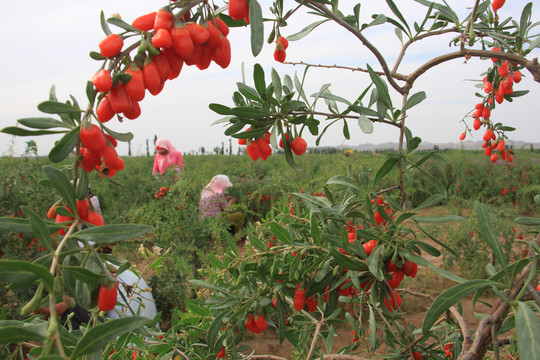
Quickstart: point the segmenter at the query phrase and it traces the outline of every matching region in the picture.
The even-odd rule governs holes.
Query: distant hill
[[[427,142],[422,142],[419,147],[419,149],[427,150],[428,149],[432,149],[437,146],[441,149],[453,149],[476,150],[482,149],[483,141],[465,141],[457,143],[438,143],[438,144]],[[392,150],[397,150],[399,144],[392,142],[385,142],[387,143],[375,144],[367,143],[354,146],[349,145],[341,147],[344,149],[352,149],[358,151]],[[512,141],[508,140],[507,145],[517,149],[529,149],[532,144],[534,149],[540,149],[540,143],[531,143],[520,141]]]

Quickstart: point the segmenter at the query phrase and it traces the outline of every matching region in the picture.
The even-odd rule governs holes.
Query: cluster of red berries
[[[267,323],[265,318],[262,314],[258,314],[257,318],[255,318],[254,314],[250,314],[249,313],[248,318],[245,322],[245,325],[247,329],[254,333],[258,334],[267,329]]]
[[[161,198],[167,193],[168,189],[166,187],[162,187],[158,190],[157,190],[154,196],[157,199]]]
[[[502,133],[495,134],[497,130],[490,126],[491,124],[490,118],[492,110],[495,106],[494,102],[501,104],[504,100],[505,95],[513,95],[513,83],[519,83],[522,79],[522,75],[516,66],[511,66],[507,60],[501,60],[495,57],[490,58],[494,64],[496,71],[489,71],[489,74],[483,78],[483,88],[486,96],[484,101],[475,105],[475,109],[472,115],[473,119],[473,126],[474,130],[479,130],[482,125],[488,126],[483,136],[484,143],[482,147],[485,149],[485,155],[489,157],[492,162],[496,162],[499,158],[512,162],[513,160],[513,152],[506,148]],[[466,136],[465,131],[460,135],[460,140],[464,140]],[[493,47],[492,51],[500,52],[499,47]]]
[[[218,17],[202,20],[198,23],[189,21],[191,17],[190,12],[180,16],[175,16],[169,7],[164,7],[155,12],[143,15],[135,19],[132,24],[147,40],[143,40],[133,61],[129,61],[123,72],[129,75],[128,80],[124,82],[122,76],[115,82],[108,69],[99,70],[92,78],[92,82],[98,91],[103,94],[95,112],[100,122],[107,122],[116,114],[122,114],[129,119],[136,119],[141,113],[139,102],[144,99],[146,90],[153,95],[159,94],[162,90],[166,81],[178,77],[184,64],[188,65],[195,65],[202,70],[208,68],[213,61],[223,68],[229,67],[231,57],[230,41],[226,38],[230,30],[223,20]],[[99,45],[101,55],[108,58],[120,55],[124,45],[123,38],[116,34],[111,34],[101,41]]]
[[[122,158],[118,156],[116,149],[117,141],[113,137],[108,134],[104,134],[100,127],[95,124],[83,124],[80,129],[79,136],[82,145],[79,149],[79,153],[81,157],[79,167],[83,166],[86,172],[90,172],[96,169],[102,174],[111,177],[115,175],[117,171],[121,171],[124,167],[124,162]]]
[[[247,139],[239,139],[238,142],[239,145],[246,145],[246,151],[249,157],[254,161],[258,160],[260,158],[264,161],[266,161],[268,157],[272,155],[272,149],[270,145],[270,134],[268,131],[263,137]]]
[[[52,205],[47,214],[48,219],[55,219],[55,222],[65,224],[68,226],[74,221],[76,216],[81,220],[88,223],[92,224],[96,226],[104,226],[104,220],[102,216],[95,211],[90,209],[90,203],[87,197],[83,200],[76,200],[76,214],[74,214],[73,210],[67,206],[65,207],[73,216],[67,216],[58,214],[56,211],[57,205]],[[57,233],[61,235],[65,235],[65,228],[61,228]]]
[[[303,310],[307,306],[308,313],[313,313],[317,309],[318,305],[318,298],[311,296],[305,296],[308,289],[304,287],[302,282],[296,286],[294,296],[293,302],[294,308],[298,311]],[[328,291],[326,291],[323,299],[326,303],[328,295]]]

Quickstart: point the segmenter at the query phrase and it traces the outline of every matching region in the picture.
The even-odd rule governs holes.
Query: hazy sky
[[[102,9],[107,17],[118,12],[128,24],[138,16],[158,9],[167,2],[140,0],[99,0],[79,2],[60,0],[38,1],[30,0],[22,8],[19,2],[0,1],[0,25],[3,35],[0,99],[0,127],[14,126],[18,118],[46,116],[37,110],[37,104],[47,99],[51,85],[55,85],[58,99],[65,102],[72,94],[84,108],[87,103],[84,91],[86,83],[101,64],[89,57],[89,51],[98,51],[98,44],[105,36],[100,27],[99,18]],[[229,143],[222,125],[210,125],[221,116],[208,109],[209,102],[232,106],[231,98],[237,82],[242,81],[241,67],[244,62],[247,83],[253,86],[252,75],[253,64],[259,63],[265,68],[268,83],[272,66],[281,74],[303,74],[303,67],[277,63],[273,59],[274,46],[267,44],[256,59],[251,54],[248,28],[234,28],[229,35],[232,49],[232,63],[225,70],[213,63],[207,70],[185,66],[177,79],[167,82],[163,91],[157,96],[147,95],[141,103],[142,115],[137,119],[119,123],[115,118],[107,124],[117,132],[133,132],[132,150],[134,154],[146,154],[146,140],[152,141],[154,135],[168,137],[181,152],[197,151],[202,145],[208,150]],[[412,92],[425,91],[428,99],[409,113],[409,128],[426,142],[457,142],[465,127],[460,121],[479,101],[474,95],[477,89],[471,79],[480,79],[480,73],[491,65],[490,61],[474,59],[465,64],[462,60],[455,60],[427,72],[416,84]],[[335,25],[322,25],[301,41],[290,42],[287,57],[288,61],[330,65],[336,64],[354,67],[365,67],[366,63],[379,70],[373,58],[353,36]],[[540,131],[538,104],[540,97],[540,84],[533,82],[530,75],[524,70],[524,79],[514,90],[531,89],[530,95],[501,105],[493,112],[492,120],[517,127],[519,131],[509,134],[512,139],[538,143]],[[305,94],[312,95],[325,83],[331,83],[330,91],[353,101],[370,82],[365,74],[343,70],[309,69]],[[362,143],[379,143],[398,140],[396,131],[384,126],[376,126],[372,135],[363,134],[355,122],[350,121],[351,140],[344,140],[341,125],[334,126],[322,140],[321,145],[352,146]],[[433,40],[411,47],[399,72],[406,74],[427,60],[453,50],[448,46],[451,36],[438,40]],[[384,25],[367,31],[366,36],[381,49],[391,65],[401,47],[391,28]],[[59,136],[14,138],[15,154],[21,154],[28,139],[37,141],[40,156],[45,155]],[[384,1],[370,1],[362,7],[361,18],[367,23],[373,11],[387,12]],[[500,10],[500,16],[518,16],[526,1],[511,1]],[[425,8],[412,1],[396,0],[396,4],[405,4],[405,15],[423,13]],[[282,29],[283,36],[291,35],[309,23],[304,17]],[[0,154],[8,154],[13,138],[2,132]],[[350,14],[355,1],[340,1],[346,14]],[[264,14],[269,15],[270,1],[260,0]],[[475,1],[453,0],[448,3],[464,6]],[[535,3],[533,21],[540,21],[540,11]],[[119,154],[127,154],[127,143],[118,145]],[[309,146],[314,146],[315,137],[305,136]],[[481,140],[481,134],[477,132],[471,140]],[[528,58],[538,57],[538,50]],[[121,31],[111,25],[113,32]],[[394,104],[401,104],[396,96]]]

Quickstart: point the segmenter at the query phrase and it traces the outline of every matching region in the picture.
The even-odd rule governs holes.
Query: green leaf
[[[379,169],[377,172],[373,181],[374,186],[380,185],[379,184],[384,177],[391,171],[392,171],[397,163],[398,159],[392,158],[388,158]]]
[[[112,34],[112,32],[109,27],[105,19],[104,13],[102,10],[100,13],[100,22],[102,29],[107,36]]]
[[[348,107],[348,110],[358,113],[362,115],[371,116],[378,116],[378,112],[367,107],[356,105],[352,105]]]
[[[48,155],[49,160],[53,162],[57,163],[61,162],[67,158],[67,156],[71,154],[73,150],[79,143],[79,127],[76,127],[62,137],[55,145],[51,150]]]
[[[46,338],[46,333],[47,323],[45,322],[38,324],[28,324],[21,321],[9,320],[0,321],[0,344],[5,344],[25,342],[30,340],[41,341]]]
[[[22,278],[29,275],[34,276],[42,280],[43,284],[47,290],[52,293],[53,289],[54,277],[50,273],[48,268],[38,264],[25,261],[13,260],[0,260],[0,277],[4,280],[14,282],[20,277]]]
[[[11,231],[21,233],[30,233],[32,232],[30,223],[28,219],[8,217],[2,217],[0,220],[0,231]],[[57,231],[62,227],[55,223],[46,222],[47,227],[51,233]]]
[[[224,311],[220,311],[216,316],[208,328],[207,336],[206,338],[207,342],[211,347],[215,345],[216,339],[223,326],[223,318],[227,315],[229,315],[229,313]]]
[[[329,179],[326,183],[326,185],[340,185],[352,190],[353,190],[357,193],[361,193],[363,191],[362,190],[358,184],[352,179],[348,177],[342,175],[338,175]]]
[[[260,52],[263,46],[264,42],[264,28],[261,8],[257,0],[250,0],[249,13],[251,36],[251,48],[253,56],[256,57]]]
[[[533,312],[527,304],[523,302],[518,302],[517,307],[516,321],[518,348],[520,359],[525,359],[536,360],[540,359],[540,340],[538,336],[540,333],[540,320],[537,314]]]
[[[40,130],[29,130],[21,128],[14,126],[10,126],[12,127],[6,127],[1,130],[1,132],[11,135],[18,136],[34,136],[49,135],[54,134],[65,133],[65,131]]]
[[[90,106],[93,106],[94,105],[97,93],[91,81],[87,81],[86,92],[87,98],[89,101]]]
[[[435,215],[433,216],[415,216],[414,219],[419,222],[428,223],[438,224],[439,223],[444,223],[454,221],[462,221],[466,219],[462,217],[457,215]]]
[[[427,267],[434,271],[441,276],[449,280],[453,281],[457,283],[463,283],[467,281],[467,280],[456,275],[450,272],[443,269],[437,267],[431,262],[418,255],[408,253],[404,253],[403,257],[419,265]]]
[[[282,84],[279,75],[275,69],[272,69],[271,73],[272,81],[272,85],[274,89],[275,98],[279,101],[281,101],[282,93]]]
[[[266,87],[264,70],[260,64],[256,63],[254,66],[254,73],[253,71],[254,82],[256,90],[260,96],[266,95]],[[223,114],[221,115],[225,115],[227,114]]]
[[[227,248],[233,252],[235,254],[233,255],[239,256],[239,250],[235,240],[229,232],[225,231],[224,234],[226,241],[227,244]]]
[[[109,23],[119,27],[125,30],[137,33],[141,32],[140,31],[140,30],[129,24],[125,22],[125,21],[118,17],[111,17],[107,19],[108,24]]]
[[[515,222],[522,225],[531,226],[539,226],[540,224],[540,218],[524,217],[519,217],[515,219]]]
[[[374,129],[374,126],[371,120],[366,116],[362,114],[359,118],[358,121],[358,125],[364,134],[372,134]]]
[[[269,225],[272,232],[277,239],[284,243],[288,245],[292,245],[292,239],[290,233],[284,227],[279,224],[275,222],[271,222]]]
[[[102,282],[107,280],[107,276],[101,273],[95,272],[85,268],[76,266],[62,266],[63,272],[74,278],[82,281],[92,286],[101,284]]]
[[[43,168],[46,175],[50,179],[51,183],[60,194],[66,201],[68,206],[72,209],[76,209],[75,193],[73,187],[68,179],[64,173],[57,169],[51,166],[46,166]]]
[[[252,119],[261,120],[271,115],[268,111],[262,109],[246,106],[244,107],[237,107],[233,108],[230,110],[231,114],[238,117],[238,118],[245,119]]]
[[[17,122],[27,127],[35,129],[47,129],[59,127],[66,128],[71,128],[63,122],[53,118],[41,117],[34,117],[32,118],[26,118],[18,119]]]
[[[48,101],[41,102],[38,106],[38,110],[45,113],[54,114],[80,114],[81,110],[77,108],[72,105],[55,101],[48,100]]]
[[[386,84],[379,75],[377,75],[373,69],[368,65],[367,64],[368,71],[371,79],[375,85],[379,93],[379,95],[387,109],[392,109],[392,104],[387,85]]]
[[[477,279],[464,282],[456,285],[446,290],[437,297],[426,313],[422,326],[422,330],[423,334],[426,334],[441,315],[453,305],[459,301],[464,297],[472,293],[490,286],[499,285],[499,283],[493,281],[481,279]]]
[[[101,126],[105,131],[107,133],[117,140],[123,142],[128,142],[132,140],[133,138],[133,134],[129,132],[127,133],[122,133],[116,132],[108,128],[102,123],[101,122]]]
[[[151,226],[132,224],[109,224],[111,225],[98,226],[87,228],[73,234],[74,238],[90,241],[101,244],[133,239],[153,230]]]
[[[230,296],[230,292],[226,289],[213,284],[202,280],[193,279],[193,280],[188,281],[194,286],[204,288],[217,291]]]
[[[329,21],[329,19],[324,19],[326,20],[321,20],[313,23],[305,27],[297,33],[287,36],[287,40],[290,41],[294,41],[299,40],[306,36],[313,30],[317,27],[325,22]]]
[[[416,93],[409,97],[408,98],[402,110],[404,112],[426,99],[426,95],[424,91],[423,91]]]
[[[240,93],[244,95],[247,98],[253,100],[257,102],[262,102],[262,100],[257,91],[257,90],[243,83],[239,82],[237,82],[237,86]]]
[[[507,268],[507,263],[503,249],[503,248],[496,234],[490,219],[486,206],[480,203],[475,203],[475,209],[478,223],[480,230],[481,235],[493,252],[494,257],[502,268],[505,269]]]
[[[30,221],[30,225],[33,233],[41,244],[45,245],[46,248],[51,252],[53,252],[53,248],[51,240],[51,233],[44,222],[39,215],[26,206],[21,206],[24,213],[28,217]]]
[[[150,321],[148,318],[139,316],[130,316],[130,317],[108,320],[95,326],[88,328],[77,344],[70,358],[72,359],[76,359],[82,355],[101,351],[110,341],[127,332],[135,330],[143,326]]]
[[[434,194],[427,199],[415,209],[415,211],[426,208],[432,207],[441,203],[443,199],[443,196],[439,194]]]
[[[328,249],[333,257],[336,259],[336,263],[343,267],[353,271],[360,271],[367,270],[368,266],[364,262],[357,260],[353,259],[346,255],[341,253],[337,248],[332,247]]]
[[[399,9],[392,0],[386,0],[387,3],[392,12],[397,16],[400,21],[404,24],[410,34],[410,29],[408,24],[407,23],[407,22],[399,10]]]
[[[223,115],[231,115],[230,111],[230,107],[228,107],[224,105],[213,103],[209,104],[209,106],[210,109],[218,114]]]
[[[85,169],[81,169],[75,192],[76,198],[76,199],[83,200],[88,196],[89,188],[89,184],[88,177],[86,171],[83,170]]]

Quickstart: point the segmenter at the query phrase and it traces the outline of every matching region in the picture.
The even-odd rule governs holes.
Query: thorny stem
[[[471,360],[482,359],[487,351],[489,346],[492,342],[492,327],[495,327],[495,333],[497,332],[498,328],[504,319],[511,305],[498,297],[490,312],[480,323],[476,332],[474,341],[469,350],[465,351],[462,351],[458,358],[460,360]],[[518,277],[513,281],[511,286],[507,293],[507,297],[510,303],[515,300],[521,292],[525,281],[528,277],[532,269],[532,263],[529,263],[522,271]],[[540,235],[539,233],[535,240],[536,244],[540,244]]]
[[[324,317],[319,321],[318,320],[317,325],[313,335],[312,343],[311,344],[310,349],[306,358],[306,360],[310,360],[315,350],[316,345],[321,328],[324,321]]]
[[[338,16],[325,6],[316,2],[314,2],[307,0],[304,2],[309,4],[323,13],[327,16],[332,19],[338,24],[350,32],[361,41],[363,45],[371,51],[381,66],[386,77],[391,86],[400,94],[404,94],[406,90],[397,84],[392,76],[392,74],[384,57],[376,47],[368,41],[366,37],[364,37],[360,31],[345,21],[345,20]]]
[[[285,63],[289,65],[294,65],[292,66],[300,65],[314,67],[324,68],[341,69],[348,70],[354,72],[359,72],[368,73],[368,70],[363,68],[343,66],[335,64],[333,65],[315,64],[307,63],[302,61],[298,62],[290,62],[286,61]],[[406,81],[408,76],[402,74],[396,73],[393,70],[392,77],[397,80]],[[386,74],[380,71],[374,71],[377,75],[381,76],[385,76]]]

